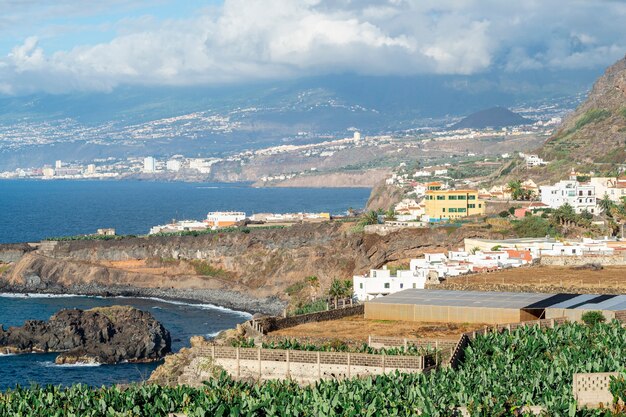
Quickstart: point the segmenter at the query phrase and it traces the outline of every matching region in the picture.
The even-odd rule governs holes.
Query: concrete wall
[[[428,305],[398,304],[392,304],[369,302],[365,302],[365,318],[376,320],[391,320],[437,322],[470,323],[498,324],[516,322],[521,321],[521,309],[489,308],[477,307],[432,306]]]
[[[614,265],[626,265],[626,253],[622,254],[606,255],[595,255],[573,256],[542,256],[539,261],[540,265],[553,266],[581,266],[587,264],[596,263],[607,266]]]
[[[213,358],[214,363],[220,366],[235,378],[262,380],[289,378],[304,384],[313,383],[321,379],[340,379],[361,376],[376,375],[398,371],[408,373],[422,372],[432,367],[433,358],[418,356],[394,356],[333,352],[317,352],[286,350],[253,348],[236,348],[214,345],[210,345],[202,348],[202,354]]]
[[[609,390],[610,376],[618,376],[619,372],[610,372],[608,373],[578,373],[573,375],[573,393],[577,403],[578,409],[585,407],[596,408],[603,406],[607,408],[611,406],[613,401],[613,396]]]
[[[345,317],[364,314],[364,304],[354,306],[301,315],[284,318],[276,317],[268,317],[255,320],[255,322],[261,325],[264,333],[292,327],[306,323],[336,320]]]
[[[582,315],[590,311],[601,311],[605,318],[607,322],[612,320],[618,318],[615,311],[605,310],[599,310],[591,309],[587,310],[579,309],[549,308],[545,310],[545,318],[548,319],[560,317],[566,317],[570,321],[582,321]]]

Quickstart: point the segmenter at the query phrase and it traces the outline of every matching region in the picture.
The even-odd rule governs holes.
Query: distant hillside
[[[494,107],[473,113],[464,118],[452,127],[456,129],[463,129],[467,128],[471,129],[498,128],[509,126],[514,126],[532,123],[532,120],[523,117],[513,112],[506,108],[500,107]]]
[[[602,172],[614,170],[617,164],[622,164],[626,162],[626,57],[606,69],[604,74],[595,83],[587,99],[577,110],[564,120],[558,131],[538,150],[539,154],[547,160],[554,161],[547,167],[553,171],[558,167],[565,169],[576,164],[579,170],[587,168]]]

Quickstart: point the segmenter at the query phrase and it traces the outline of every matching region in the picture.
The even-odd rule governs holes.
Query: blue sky
[[[109,91],[120,85],[215,85],[259,80],[292,78],[340,73],[353,73],[367,75],[476,74],[494,72],[516,73],[526,71],[573,71],[603,68],[626,54],[626,0],[530,0],[512,2],[499,0],[194,0],[0,0],[0,94],[18,95],[36,92]]]

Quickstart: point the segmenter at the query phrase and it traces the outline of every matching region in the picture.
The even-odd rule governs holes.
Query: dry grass
[[[369,335],[405,338],[433,338],[454,340],[459,338],[460,334],[484,327],[484,324],[427,323],[423,322],[414,322],[379,320],[367,320],[361,316],[354,316],[338,320],[304,324],[270,333],[271,336],[288,337],[332,338],[362,341],[367,341]]]
[[[547,289],[557,287],[570,288],[574,290],[612,289],[616,292],[626,292],[626,266],[607,266],[600,270],[580,269],[569,267],[543,266],[510,269],[502,271],[462,276],[448,279],[448,284],[468,285],[477,287],[496,286],[500,289],[523,287],[531,287],[539,293],[543,288]]]

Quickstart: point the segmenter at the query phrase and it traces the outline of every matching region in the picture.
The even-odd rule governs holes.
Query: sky
[[[335,74],[385,75],[450,74],[468,75],[495,72],[514,74],[526,71],[586,70],[605,67],[626,55],[626,0],[529,0],[519,1],[485,0],[159,0],[0,0],[0,94],[65,93],[76,91],[110,91],[121,85],[160,86],[219,85]]]

